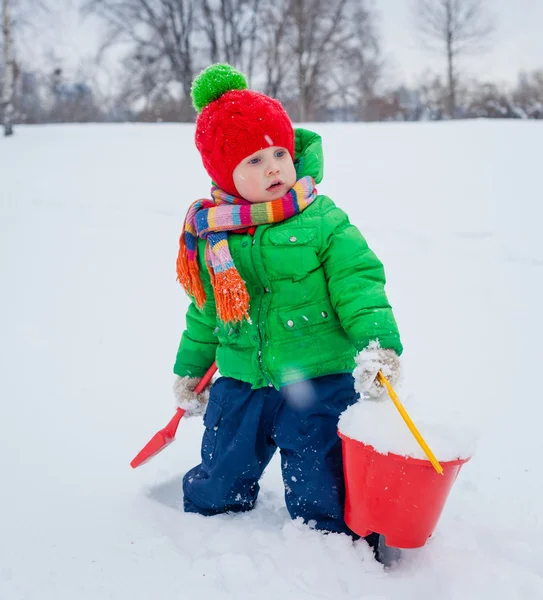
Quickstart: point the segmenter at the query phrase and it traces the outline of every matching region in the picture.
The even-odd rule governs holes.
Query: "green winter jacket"
[[[358,229],[349,222],[347,215],[326,196],[320,195],[303,212],[277,224],[257,226],[255,234],[229,234],[228,241],[232,257],[250,295],[250,323],[224,324],[217,319],[213,292],[204,259],[205,240],[198,241],[199,264],[207,299],[202,311],[192,303],[187,311],[186,326],[178,350],[174,373],[180,376],[202,377],[215,358],[222,375],[250,383],[254,389],[273,384],[276,388],[289,383],[325,375],[352,372],[355,366],[354,355],[377,338],[383,348],[392,348],[400,355],[402,347],[395,319],[385,293],[385,276],[382,264],[370,249]],[[307,130],[296,129],[295,163],[298,178],[309,174],[319,184],[323,173],[321,136]]]

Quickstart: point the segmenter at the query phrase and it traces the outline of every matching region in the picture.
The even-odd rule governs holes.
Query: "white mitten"
[[[174,396],[176,400],[177,406],[185,410],[185,417],[200,416],[204,414],[209,398],[209,391],[212,383],[210,381],[201,393],[197,394],[193,391],[201,379],[187,376],[183,377],[175,376],[173,387]]]
[[[380,398],[386,391],[376,377],[380,369],[393,386],[397,383],[400,377],[400,359],[394,350],[380,348],[377,342],[371,342],[369,346],[358,354],[355,358],[357,365],[353,374],[355,381],[355,387],[362,397],[367,397],[375,399]]]

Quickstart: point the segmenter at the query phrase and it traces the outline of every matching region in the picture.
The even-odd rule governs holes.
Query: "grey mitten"
[[[393,386],[399,381],[400,375],[400,359],[394,350],[381,348],[373,341],[368,347],[359,353],[355,358],[357,365],[353,374],[357,391],[363,396],[376,399],[382,396],[386,392],[380,382],[376,378],[380,369]]]
[[[173,386],[174,395],[176,400],[177,406],[185,410],[185,417],[200,416],[204,414],[209,398],[209,391],[212,383],[210,381],[201,393],[197,394],[193,391],[201,379],[187,376],[181,377],[176,375]]]

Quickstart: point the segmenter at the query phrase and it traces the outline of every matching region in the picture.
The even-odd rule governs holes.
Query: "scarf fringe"
[[[215,274],[212,269],[209,269],[214,292],[217,312],[222,322],[240,322],[245,318],[250,321],[249,312],[249,295],[245,283],[237,270],[231,269]]]
[[[184,232],[180,235],[179,246],[179,250],[176,263],[177,279],[187,293],[193,297],[198,307],[202,308],[206,301],[206,293],[200,275],[200,271],[197,260],[189,260],[188,253],[184,239]]]

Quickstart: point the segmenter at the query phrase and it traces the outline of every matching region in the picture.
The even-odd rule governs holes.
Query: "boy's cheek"
[[[260,200],[263,194],[261,187],[258,182],[252,181],[251,182],[249,187],[251,198],[256,200]]]

